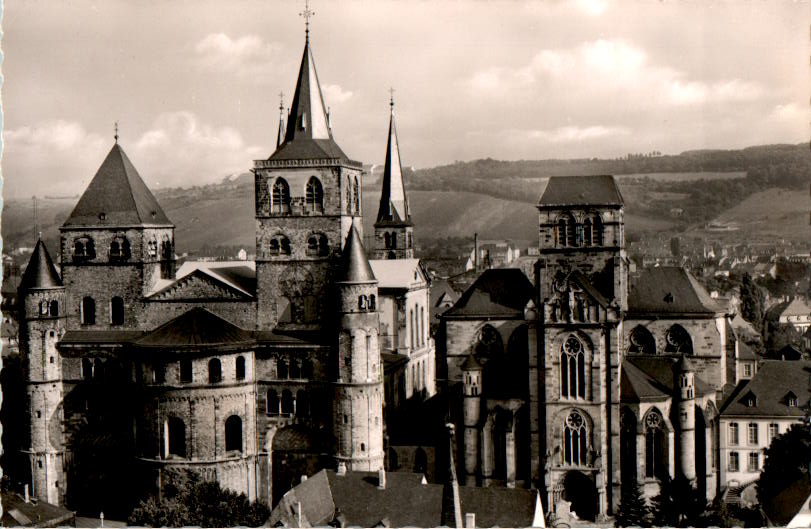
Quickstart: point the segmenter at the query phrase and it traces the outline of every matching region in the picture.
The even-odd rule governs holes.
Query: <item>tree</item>
[[[645,527],[649,527],[649,508],[640,488],[635,475],[632,475],[623,480],[621,488],[621,498],[615,518],[615,527],[630,527],[634,526]]]
[[[807,422],[803,424],[795,424],[786,432],[776,437],[765,451],[765,459],[763,468],[757,483],[757,496],[761,505],[766,506],[780,493],[796,483],[805,484],[811,484],[809,480],[809,465],[811,465],[811,431]]]
[[[755,283],[749,274],[747,272],[742,276],[740,289],[741,305],[741,316],[747,321],[753,324],[756,330],[761,331],[763,323],[764,311],[764,296],[762,290]]]
[[[190,526],[213,527],[233,527],[238,526],[257,527],[263,525],[271,515],[267,505],[260,501],[251,502],[246,495],[221,488],[218,482],[205,482],[200,480],[199,476],[191,472],[169,475],[170,484],[164,487],[165,494],[162,498],[150,497],[140,502],[130,515],[128,521],[129,525],[156,527],[173,527]]]
[[[706,506],[706,502],[688,480],[682,477],[672,480],[666,475],[660,481],[660,493],[652,499],[651,504],[652,521],[655,526],[683,527],[701,525],[702,515]]]

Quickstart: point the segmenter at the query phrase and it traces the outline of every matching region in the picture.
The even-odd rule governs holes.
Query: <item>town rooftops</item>
[[[632,314],[647,314],[651,313],[666,314],[688,314],[695,315],[704,314],[708,316],[719,314],[724,311],[690,273],[681,267],[658,267],[642,269],[630,275],[630,286],[628,296],[628,312]]]
[[[65,228],[84,226],[139,226],[143,225],[172,227],[172,223],[165,214],[152,193],[148,188],[119,144],[115,143],[63,226]]]
[[[443,484],[426,483],[422,474],[402,472],[385,472],[385,486],[380,487],[380,473],[347,471],[343,476],[331,470],[322,470],[286,493],[272,513],[268,525],[297,526],[313,527],[325,525],[340,517],[345,526],[373,527],[383,525],[394,527],[439,527],[442,523]],[[536,493],[527,489],[495,487],[475,487],[459,486],[462,513],[476,513],[476,527],[529,527],[533,522],[536,505]]]
[[[538,206],[542,208],[550,208],[576,206],[604,206],[621,207],[624,203],[614,177],[610,175],[594,175],[590,176],[554,176],[550,177],[546,186],[541,195]]]
[[[455,305],[442,314],[442,318],[488,317],[501,318],[510,318],[523,317],[525,307],[530,300],[534,299],[534,286],[520,269],[510,268],[485,270],[461,296]]]
[[[58,288],[63,286],[62,282],[44,243],[39,238],[18,287],[19,290],[41,289]]]
[[[766,313],[766,318],[770,320],[777,320],[785,316],[786,318],[796,316],[811,317],[811,309],[806,302],[796,296],[792,300],[779,303],[769,308]]]
[[[752,379],[738,387],[723,404],[720,411],[722,416],[773,417],[800,418],[804,416],[803,410],[808,404],[811,391],[811,361],[796,361],[764,360]],[[754,405],[745,397],[751,393],[756,397]]]

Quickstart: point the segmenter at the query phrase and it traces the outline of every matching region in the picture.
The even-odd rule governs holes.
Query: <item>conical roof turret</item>
[[[172,226],[172,224],[120,145],[116,142],[101,165],[82,196],[63,226],[121,226],[144,225]]]
[[[361,241],[361,238],[354,224],[350,228],[344,248],[342,256],[341,268],[337,278],[338,282],[356,283],[375,282],[376,279],[370,265]]]
[[[411,221],[407,198],[406,194],[402,169],[392,101],[391,106],[390,124],[379,208],[376,224],[389,224],[410,225]]]
[[[58,288],[63,286],[62,282],[43,241],[39,238],[21,280],[18,289],[22,290],[39,289]]]

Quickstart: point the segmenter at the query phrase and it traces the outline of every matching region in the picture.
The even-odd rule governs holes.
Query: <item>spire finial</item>
[[[394,95],[395,89],[392,87],[391,86],[389,90],[390,94],[390,107],[392,112],[393,112],[394,104]]]
[[[305,7],[303,11],[298,14],[305,18],[305,30],[306,42],[309,43],[309,19],[316,14],[315,12],[309,9],[309,0],[305,0]]]
[[[280,107],[279,105],[280,114],[282,114],[284,110],[284,94],[282,90],[278,95],[279,95],[280,99]]]
[[[119,134],[119,123],[117,119],[114,123],[114,139],[116,144],[118,144]]]

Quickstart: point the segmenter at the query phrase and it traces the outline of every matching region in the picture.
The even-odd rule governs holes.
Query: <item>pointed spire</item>
[[[170,226],[171,222],[167,217],[155,198],[119,144],[115,143],[63,226],[94,226],[102,223],[106,226],[139,225],[153,225]]]
[[[353,222],[344,246],[341,267],[338,277],[338,282],[372,282],[376,280],[363,247],[360,236]]]
[[[114,130],[115,130],[114,134],[114,138],[115,144],[118,144],[119,136],[119,123],[117,119],[114,124]]]
[[[63,286],[62,282],[50,256],[41,238],[37,242],[37,243],[18,287],[19,290],[25,290],[45,288],[58,288]]]
[[[284,141],[288,142],[298,139],[332,139],[332,135],[330,130],[325,106],[309,42],[309,28],[308,31],[296,86],[293,98]]]
[[[280,100],[279,111],[280,111],[279,118],[279,125],[278,129],[277,138],[276,148],[278,149],[284,141],[285,133],[284,105],[283,92],[279,93]]]
[[[377,223],[409,225],[411,222],[400,158],[399,147],[393,110],[394,106],[393,94],[395,90],[391,89],[390,112],[390,124],[379,209],[377,219]]]

